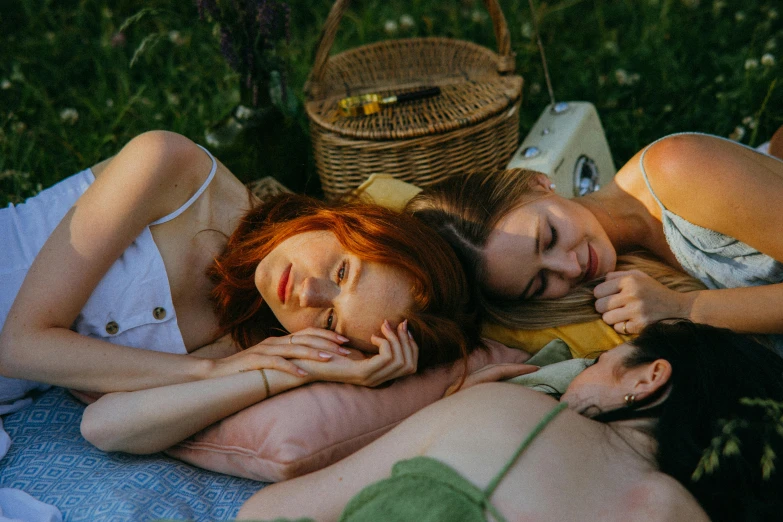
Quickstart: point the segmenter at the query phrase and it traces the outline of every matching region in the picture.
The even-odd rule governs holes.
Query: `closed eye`
[[[555,226],[550,225],[550,240],[545,249],[545,250],[549,250],[551,249],[556,245],[558,238],[557,230],[553,227]]]

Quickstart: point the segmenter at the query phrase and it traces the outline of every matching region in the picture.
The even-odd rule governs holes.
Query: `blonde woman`
[[[646,147],[622,167],[609,185],[587,196],[571,200],[555,194],[550,180],[543,174],[522,170],[475,174],[434,186],[414,198],[407,208],[417,216],[437,228],[456,250],[467,270],[479,287],[482,304],[489,320],[517,328],[541,328],[601,318],[621,334],[633,334],[663,318],[681,318],[747,333],[772,334],[768,340],[783,354],[783,302],[783,213],[779,210],[783,197],[783,160],[716,136],[688,133],[666,137]],[[780,153],[783,136],[780,130],[770,143],[770,154]],[[640,250],[644,255],[625,256]]]

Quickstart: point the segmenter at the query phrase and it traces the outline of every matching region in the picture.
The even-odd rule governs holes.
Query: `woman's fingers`
[[[376,386],[388,380],[416,372],[418,357],[418,346],[407,331],[407,321],[403,321],[395,330],[388,322],[384,321],[381,330],[383,337],[373,335],[371,340],[379,349],[379,353],[366,362],[366,386]]]
[[[289,347],[298,346],[307,347],[318,350],[322,350],[342,355],[347,355],[352,352],[348,349],[340,345],[347,341],[347,338],[325,329],[310,328],[282,337],[270,337],[255,346],[262,347],[272,346]]]
[[[599,284],[594,288],[593,293],[595,298],[600,299],[612,295],[619,293],[621,290],[621,280],[618,278],[609,279],[609,275],[607,275],[605,281]]]

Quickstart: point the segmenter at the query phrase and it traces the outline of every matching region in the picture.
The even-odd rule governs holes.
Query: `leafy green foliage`
[[[196,1],[152,0],[143,3],[121,0],[0,0],[0,203],[17,202],[75,172],[112,155],[135,134],[155,128],[171,129],[204,144],[204,131],[224,118],[239,102],[240,75],[229,67],[220,52],[220,26],[212,19],[200,20]],[[776,3],[762,0],[536,0],[536,8],[557,100],[590,100],[598,109],[617,165],[621,165],[646,143],[673,131],[696,130],[734,137],[755,146],[767,139],[783,121],[780,51],[783,46],[783,24]],[[331,0],[290,0],[290,44],[285,51],[289,67],[286,83],[299,100],[298,108],[281,127],[276,139],[258,146],[277,161],[258,173],[234,154],[220,159],[244,181],[270,174],[298,190],[317,193],[318,185],[308,142],[302,90],[322,25],[332,4]],[[355,3],[340,25],[334,52],[387,38],[433,35],[467,39],[492,48],[495,44],[490,21],[480,0],[369,0]],[[509,25],[518,70],[526,80],[521,121],[523,137],[549,100],[526,0],[500,0]]]

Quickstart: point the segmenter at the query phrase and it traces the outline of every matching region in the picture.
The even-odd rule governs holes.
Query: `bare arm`
[[[201,378],[208,375],[212,362],[196,358],[138,350],[83,336],[71,331],[70,327],[96,286],[114,262],[148,224],[174,210],[193,194],[209,172],[209,159],[190,140],[172,133],[156,131],[143,134],[129,142],[106,166],[102,173],[79,199],[50,236],[33,263],[10,311],[0,338],[0,368],[5,375],[98,392],[138,389]]]
[[[84,438],[97,447],[105,451],[121,451],[139,454],[148,454],[161,451],[189,437],[207,426],[268,397],[261,372],[255,370],[228,376],[130,392],[118,392],[105,395],[87,407],[82,418],[81,431]],[[271,397],[309,381],[304,377],[297,377],[281,371],[271,369],[265,371]]]
[[[645,157],[645,168],[655,192],[668,209],[696,224],[735,238],[783,263],[783,213],[779,210],[783,195],[783,162],[716,138],[686,135],[670,137],[652,146]],[[680,317],[741,332],[762,333],[783,333],[783,284],[729,289],[697,291],[682,294],[668,290],[651,280],[626,272],[619,272],[608,277],[606,282],[595,288],[596,308],[616,330],[625,325],[629,332],[637,333],[647,324],[663,318]],[[638,168],[638,157],[625,168]]]
[[[323,381],[343,382],[373,386],[394,378],[412,373],[412,369],[407,363],[414,360],[418,348],[401,325],[397,331],[384,327],[384,339],[377,338],[373,340],[379,347],[379,353],[370,358],[337,355],[339,347],[334,341],[338,334],[328,330],[312,328],[298,332],[293,336],[270,338],[250,349],[263,353],[269,358],[295,358],[296,366],[288,360],[283,361],[297,370],[306,369],[304,373],[281,371],[267,366],[263,376],[259,371],[251,370],[222,377],[129,392],[109,393],[88,407],[83,415],[81,430],[85,439],[104,451],[120,451],[145,454],[161,451],[181,441],[213,423],[269,397],[310,382]],[[217,349],[216,355],[225,355],[225,349]],[[295,337],[296,345],[288,342]]]

